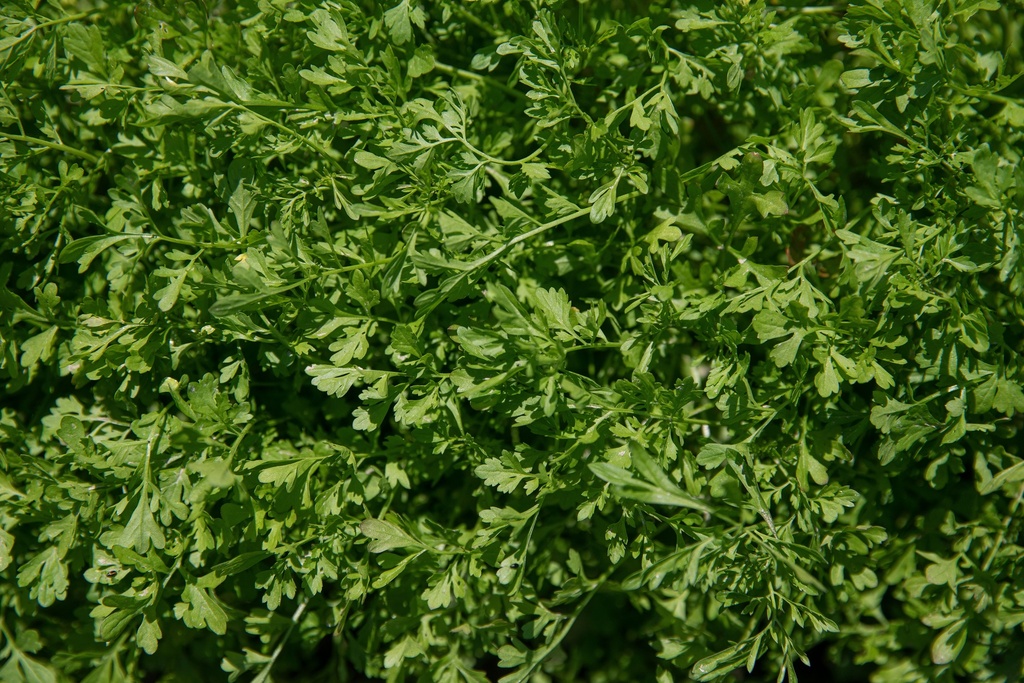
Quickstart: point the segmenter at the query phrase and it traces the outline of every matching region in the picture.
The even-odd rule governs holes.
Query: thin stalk
[[[523,667],[502,679],[507,683],[524,683],[530,679],[533,673],[560,644],[568,634],[591,599],[603,582],[602,580],[588,593],[570,616],[566,617],[566,623],[545,647],[536,651],[534,657]]]
[[[249,107],[245,105],[234,103],[225,104],[231,109],[247,113],[254,117],[284,133],[288,134],[312,150],[322,155],[339,169],[346,170],[340,161],[324,147],[310,140],[310,139],[275,120],[258,113],[254,111]]]
[[[527,232],[513,238],[506,243],[489,254],[479,259],[471,264],[471,269],[474,270],[491,262],[516,245],[528,240],[549,230],[590,214],[590,206],[579,210],[543,224]],[[621,196],[616,199],[617,204],[639,196],[640,192],[634,191]]]
[[[308,604],[308,598],[298,605],[291,619],[291,623],[286,631],[280,640],[271,656],[270,660],[256,678],[255,681],[270,681],[270,671],[278,658],[281,654],[288,639],[301,618]]]
[[[965,88],[952,86],[955,91],[967,97],[975,97],[987,101],[1005,104],[1020,104],[1022,100],[988,92],[972,92]]]
[[[457,67],[440,62],[435,62],[434,67],[439,71],[488,84],[520,100],[526,100],[525,94],[518,90],[495,78]]]
[[[845,5],[829,5],[827,6],[789,7],[771,7],[771,11],[786,12],[793,12],[807,15],[830,14],[839,14],[847,10]]]
[[[983,571],[988,571],[998,551],[1001,547],[1005,538],[1006,530],[1015,518],[1017,511],[1024,496],[1024,484],[1022,484],[1016,496],[1011,504],[1009,511],[1002,521],[999,532],[993,545],[986,557],[982,566]]]
[[[49,20],[35,25],[22,34],[12,43],[5,47],[8,50],[26,40],[39,30],[53,26],[77,21],[95,16],[99,13],[93,12],[88,12],[69,15],[56,19]]]
[[[0,133],[0,137],[15,141],[38,145],[44,147],[82,158],[94,164],[100,164],[101,157],[88,152],[50,141],[30,136],[10,133]]]

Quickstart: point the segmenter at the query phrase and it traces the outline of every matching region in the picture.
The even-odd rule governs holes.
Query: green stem
[[[449,129],[456,137],[443,139],[431,144],[430,147],[449,142],[459,142],[466,146],[472,153],[488,162],[498,165],[509,166],[523,165],[531,161],[540,155],[546,147],[550,139],[544,143],[528,155],[518,160],[506,160],[495,157],[481,150],[467,140],[466,138],[458,136],[455,132]]]
[[[588,215],[592,209],[587,207],[550,221],[515,237],[486,255],[470,263],[459,277],[468,280],[476,275],[483,268],[517,245],[556,227]],[[431,303],[417,312],[417,321],[420,325],[427,315],[443,301],[447,300],[447,296],[439,296]],[[620,203],[639,196],[641,192],[635,191],[618,197],[615,203]],[[458,277],[445,286],[449,293],[458,282]]]
[[[439,62],[435,62],[434,67],[439,71],[453,75],[455,75],[485,83],[496,88],[521,100],[527,99],[523,93],[495,78]]]
[[[564,349],[565,353],[568,353],[576,351],[585,350],[608,349],[619,348],[622,344],[614,342],[607,342],[603,343],[598,343],[575,345]]]
[[[832,5],[830,6],[789,7],[772,7],[772,11],[789,12],[796,12],[802,14],[812,15],[821,14],[838,14],[845,11],[846,7],[842,5]]]
[[[258,113],[245,105],[234,103],[226,104],[229,108],[239,111],[245,112],[278,130],[291,136],[312,150],[322,155],[339,169],[344,170],[345,168],[339,160],[324,147],[312,141],[305,136],[297,132],[275,120]]]
[[[528,240],[549,230],[590,214],[591,208],[589,206],[543,224],[527,232],[513,238],[506,243],[489,254],[472,263],[470,268],[474,270],[491,262],[516,245]],[[616,199],[617,204],[641,195],[637,190],[621,196]]]
[[[695,419],[691,416],[697,413],[693,413],[684,417],[669,415],[656,415],[651,413],[625,408],[620,408],[608,406],[596,403],[593,403],[586,406],[587,408],[600,410],[613,413],[636,416],[652,420],[665,421],[672,423],[704,425],[708,425],[712,424],[710,421]]]
[[[148,238],[184,246],[197,247],[201,249],[239,249],[242,245],[225,242],[195,242],[167,236],[158,233],[154,234],[139,233],[139,237]]]
[[[18,649],[16,642],[14,637],[7,628],[5,622],[0,618],[0,635],[3,635],[11,648]]]
[[[590,592],[586,595],[573,613],[566,618],[566,623],[546,646],[536,651],[531,661],[502,680],[505,683],[524,683],[530,679],[533,673],[566,637],[585,608],[603,581],[597,583]]]
[[[52,26],[77,21],[95,16],[99,16],[100,12],[85,12],[77,14],[69,15],[56,19],[46,21],[36,25],[32,30],[33,31]]]
[[[663,77],[659,84],[636,96],[626,103],[610,112],[605,118],[613,117],[625,110],[632,107],[636,102],[640,101],[659,90],[663,89],[666,83],[666,78]]]
[[[263,680],[270,680],[269,673],[276,661],[283,651],[284,647],[295,627],[298,623],[308,604],[308,598],[300,603],[293,615],[290,624],[280,640],[271,656],[270,660],[265,666],[262,673],[257,678]]]
[[[453,6],[456,12],[459,16],[480,28],[486,33],[497,38],[500,34],[495,29],[493,25],[488,24],[477,17],[471,12],[463,8],[460,3],[454,3]]]
[[[170,569],[161,584],[160,590],[162,591],[166,589],[170,581],[176,574],[181,564],[184,555],[177,558],[174,564]]]
[[[26,132],[20,116],[16,110],[12,110],[19,130],[22,135],[25,135]],[[10,101],[10,97],[7,91],[5,84],[2,82],[0,82],[0,94],[1,92],[6,100]],[[5,62],[6,65],[6,59]]]
[[[990,92],[972,92],[971,90],[957,86],[952,86],[955,91],[967,97],[973,97],[992,102],[1006,104],[1020,104],[1020,100]]]
[[[55,143],[47,140],[29,136],[10,133],[0,133],[0,137],[2,137],[10,140],[34,144],[45,147],[84,159],[98,165],[102,158],[88,152],[70,147],[59,143]]]
[[[1024,484],[1022,484],[1018,492],[1011,505],[1007,515],[1003,519],[996,539],[985,559],[982,566],[983,571],[988,571],[997,553],[1004,541],[1006,533],[1006,530],[1015,518],[1019,506],[1024,495]]]
[[[85,19],[97,15],[94,11],[85,13],[80,13],[46,21],[35,25],[19,36],[14,42],[7,46],[8,50],[19,44],[33,35],[36,31],[53,26]]]

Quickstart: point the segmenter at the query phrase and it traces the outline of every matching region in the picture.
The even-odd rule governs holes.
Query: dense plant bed
[[[827,7],[742,2],[346,0],[6,1],[0,13],[0,374],[5,385],[0,435],[0,680],[12,681],[551,681],[743,680],[1020,681],[1024,656],[1024,553],[1019,545],[1024,487],[1024,105],[1024,5],[992,0],[867,0]]]

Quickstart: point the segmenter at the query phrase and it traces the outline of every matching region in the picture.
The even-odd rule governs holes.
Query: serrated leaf
[[[13,550],[15,543],[15,538],[5,530],[0,529],[0,572],[9,567],[13,559]]]
[[[592,463],[588,466],[592,472],[601,479],[613,485],[615,494],[624,498],[652,504],[687,508],[710,513],[711,507],[670,484],[667,488],[636,479],[626,470],[607,463]]]
[[[51,547],[38,553],[18,569],[18,586],[25,587],[31,586],[31,595],[42,607],[48,607],[56,601],[65,599],[69,588],[68,571],[56,547]]]
[[[983,495],[988,495],[1000,489],[1008,484],[1014,484],[1024,480],[1024,461],[1021,461],[1001,471],[979,487],[979,493]]]
[[[402,0],[401,2],[384,13],[384,22],[393,41],[399,45],[411,40],[413,35],[412,28],[413,24],[423,29],[425,16],[421,8],[412,6],[411,0]]]
[[[783,368],[791,364],[796,360],[800,347],[805,336],[806,332],[802,330],[794,330],[790,337],[775,346],[768,355],[778,368]]]
[[[399,548],[422,548],[421,543],[394,523],[389,521],[377,519],[365,519],[359,526],[361,532],[371,540],[367,547],[370,552],[379,553]]]
[[[702,659],[693,665],[689,675],[696,681],[704,681],[713,679],[738,667],[747,658],[740,646],[732,646]]]
[[[600,223],[609,217],[614,213],[616,204],[616,184],[612,183],[597,190],[590,196],[589,201],[591,205],[590,218],[593,223]]]
[[[845,87],[852,89],[856,89],[865,87],[872,84],[871,74],[869,69],[854,69],[845,72],[840,76],[840,80]]]
[[[930,650],[932,662],[937,665],[946,665],[957,659],[967,640],[968,632],[966,625],[966,620],[961,619],[948,626],[933,640]]]
[[[409,62],[408,69],[408,73],[411,78],[417,78],[426,74],[434,69],[435,61],[433,51],[429,46],[424,45],[417,48],[414,52]]]
[[[766,308],[762,310],[754,317],[752,325],[760,341],[767,341],[790,334],[789,323],[787,318],[777,311]]]
[[[98,26],[79,23],[70,23],[65,28],[65,34],[63,42],[64,48],[72,55],[81,60],[93,72],[99,74],[105,73],[105,62],[104,37]]]
[[[925,571],[925,575],[928,582],[934,585],[948,585],[951,587],[955,586],[958,575],[958,557],[954,557],[949,559],[939,559],[928,566]]]
[[[54,343],[57,337],[58,329],[56,326],[52,326],[42,332],[27,339],[22,345],[21,367],[30,368],[37,364],[40,360],[45,361],[51,357],[54,349]]]
[[[13,683],[57,683],[61,680],[55,670],[46,664],[31,657],[16,648],[11,648],[9,658],[0,670],[0,680],[9,681]]]
[[[225,634],[227,630],[228,616],[220,602],[205,589],[193,584],[188,584],[181,594],[183,601],[178,603],[174,606],[174,615],[188,627],[198,629],[206,628],[216,634],[221,635]]]
[[[839,379],[830,356],[824,363],[819,371],[816,375],[814,381],[815,386],[821,396],[826,398],[839,391]]]
[[[244,238],[252,221],[256,207],[256,202],[254,196],[245,186],[244,182],[239,182],[229,201],[229,207],[234,217],[240,236]]]
[[[565,291],[561,289],[542,289],[537,290],[535,294],[539,312],[543,313],[550,326],[572,333],[574,328],[571,316],[571,305]]]
[[[384,158],[365,150],[358,150],[352,159],[359,165],[370,170],[374,170],[387,167],[391,162]]]
[[[59,259],[61,263],[69,263],[75,261],[79,263],[79,273],[84,273],[95,258],[108,248],[120,242],[130,239],[138,239],[140,235],[123,234],[119,235],[101,235],[81,238],[73,241],[61,250]]]
[[[176,79],[184,81],[188,81],[188,76],[186,72],[173,62],[157,55],[153,54],[147,56],[149,72],[158,77]]]
[[[160,310],[166,312],[172,309],[180,296],[185,279],[188,273],[187,269],[182,268],[175,271],[175,274],[169,279],[168,284],[154,293],[153,297],[157,302]]]
[[[158,650],[159,642],[163,635],[162,630],[157,620],[151,616],[147,610],[136,632],[136,641],[143,651],[150,655],[154,654]]]
[[[130,517],[119,533],[111,532],[104,534],[105,541],[111,545],[118,545],[135,550],[138,554],[145,554],[151,546],[161,549],[165,546],[166,539],[162,529],[156,520],[151,509],[148,492],[144,488]]]
[[[789,206],[782,192],[776,190],[763,194],[752,194],[750,197],[758,211],[762,217],[775,216],[783,216],[789,213]]]

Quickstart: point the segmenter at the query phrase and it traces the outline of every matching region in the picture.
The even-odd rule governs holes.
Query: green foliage
[[[0,11],[0,369],[6,387],[0,422],[0,655],[3,681],[408,680],[463,682],[713,680],[740,669],[745,680],[795,680],[812,654],[811,680],[869,677],[875,682],[1021,680],[1024,645],[1020,498],[1024,492],[1024,57],[1024,6],[1014,0],[863,0],[827,8],[732,0],[724,3],[404,0],[176,0],[10,1]]]

